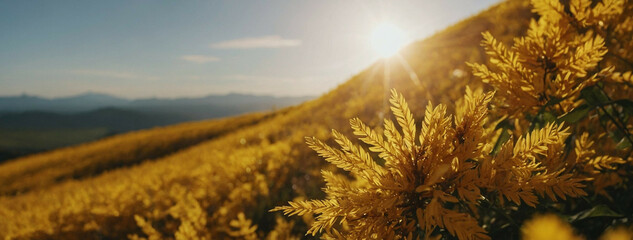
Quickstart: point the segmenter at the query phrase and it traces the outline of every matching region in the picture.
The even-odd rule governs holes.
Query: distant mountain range
[[[109,95],[97,93],[86,93],[84,94],[69,97],[57,98],[53,98],[51,99],[28,95],[0,97],[0,113],[13,112],[36,111],[65,112],[72,112],[87,111],[110,106],[119,106],[126,105],[132,101],[125,99]]]
[[[124,132],[139,129],[171,124],[186,121],[192,119],[177,114],[155,113],[135,111],[131,110],[108,107],[90,111],[77,113],[62,113],[42,111],[29,111],[0,115],[0,128],[7,129],[21,129],[38,130],[61,129],[76,129],[105,128],[113,132]]]
[[[279,97],[259,95],[239,94],[234,93],[223,95],[210,95],[205,97],[193,98],[152,98],[131,100],[110,95],[91,92],[70,97],[52,98],[51,99],[28,95],[0,97],[0,114],[12,113],[30,111],[41,111],[63,113],[75,113],[95,110],[106,107],[133,110],[166,112],[170,113],[176,110],[187,115],[193,114],[193,116],[204,117],[219,117],[251,111],[268,110],[274,107],[283,107],[296,104],[314,97]],[[203,109],[205,113],[196,112]],[[190,112],[195,109],[196,113]],[[184,106],[186,109],[179,108]]]
[[[87,93],[76,96],[50,99],[27,95],[8,97],[0,97],[0,161],[26,154],[98,139],[110,135],[136,130],[184,122],[223,117],[258,111],[266,111],[301,103],[314,97],[279,97],[242,94],[211,95],[198,98],[155,98],[131,100],[100,93]]]

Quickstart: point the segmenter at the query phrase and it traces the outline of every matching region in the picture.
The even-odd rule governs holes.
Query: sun
[[[373,48],[381,57],[385,58],[390,57],[397,53],[404,45],[406,42],[406,38],[405,34],[401,29],[394,25],[390,23],[382,23],[376,27],[372,33],[371,38],[371,44]]]

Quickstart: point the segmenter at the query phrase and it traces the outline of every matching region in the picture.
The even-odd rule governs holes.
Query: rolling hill
[[[134,165],[142,162],[160,158],[188,147],[223,135],[240,128],[255,124],[273,116],[275,114],[254,113],[225,119],[185,123],[171,126],[139,131],[118,135],[98,141],[41,154],[34,155],[8,162],[2,165],[3,170],[0,174],[1,185],[0,190],[1,195],[13,195],[35,189],[49,186],[65,180],[89,177],[113,169]]]
[[[0,162],[9,159],[25,155],[96,140],[109,136],[136,130],[168,125],[184,122],[232,116],[249,112],[268,111],[300,103],[313,97],[279,97],[242,94],[210,95],[205,97],[164,99],[157,98],[130,100],[104,94],[92,93],[85,93],[77,96],[49,99],[26,95],[15,97],[0,97]]]
[[[454,101],[463,95],[466,84],[473,88],[484,86],[470,74],[465,62],[484,62],[486,57],[480,46],[481,32],[487,30],[506,42],[526,30],[531,13],[525,1],[509,1],[482,12],[428,38],[414,43],[401,51],[401,57],[386,61],[379,61],[327,94],[298,106],[280,110],[265,116],[245,117],[248,123],[232,125],[235,121],[231,118],[223,120],[234,127],[195,143],[178,146],[174,143],[186,138],[190,133],[177,130],[170,136],[157,135],[136,140],[130,135],[123,135],[89,145],[79,146],[12,161],[0,165],[0,185],[4,196],[0,198],[0,218],[8,220],[0,222],[0,236],[33,239],[104,239],[141,238],[156,239],[161,237],[187,239],[194,236],[249,239],[253,237],[281,238],[283,232],[302,237],[312,219],[295,217],[289,220],[269,210],[292,199],[323,198],[321,168],[334,170],[304,144],[304,136],[315,136],[333,143],[329,133],[331,128],[343,130],[343,134],[349,135],[348,119],[358,117],[371,127],[379,126],[388,113],[389,90],[393,88],[404,94],[410,105],[416,121],[420,122],[427,102],[446,103],[451,109]],[[124,161],[116,154],[127,152],[138,153],[155,148],[147,145],[163,139],[171,142],[164,145],[174,150],[155,154],[141,154]],[[57,156],[61,154],[81,153],[79,157],[70,158]],[[97,164],[88,161],[89,156],[101,156]],[[146,131],[145,135],[159,134],[161,129]],[[76,171],[85,173],[77,177]],[[107,171],[100,171],[105,164]]]

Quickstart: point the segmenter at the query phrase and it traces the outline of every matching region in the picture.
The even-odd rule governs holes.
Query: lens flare
[[[371,44],[375,51],[383,58],[392,56],[396,53],[403,47],[406,42],[406,37],[403,31],[399,28],[392,24],[388,23],[382,23],[375,28],[371,36]]]

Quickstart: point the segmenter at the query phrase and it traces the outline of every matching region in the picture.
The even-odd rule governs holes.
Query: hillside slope
[[[394,88],[403,93],[408,100],[418,122],[428,101],[441,102],[449,104],[462,95],[465,84],[469,83],[471,87],[479,85],[470,74],[465,61],[484,61],[483,53],[479,46],[482,31],[489,30],[506,41],[524,31],[531,15],[523,0],[504,3],[458,24],[425,40],[414,43],[401,52],[402,58],[376,63],[326,95],[253,125],[248,126],[155,161],[127,168],[121,168],[79,181],[70,181],[22,194],[0,198],[0,218],[9,220],[0,223],[0,235],[7,237],[76,239],[102,239],[175,237],[185,239],[197,236],[220,238],[278,237],[286,231],[302,237],[311,218],[295,218],[292,223],[276,218],[280,214],[267,212],[272,208],[294,198],[322,198],[320,169],[327,164],[304,144],[304,136],[314,136],[332,143],[328,132],[333,128],[348,131],[348,118],[359,117],[371,127],[377,126],[388,111],[387,104],[389,89]],[[29,174],[18,174],[13,182]],[[3,175],[15,170],[0,170]],[[21,162],[12,162],[18,169]]]
[[[49,152],[12,160],[0,166],[0,195],[12,195],[30,190],[49,186],[68,179],[80,179],[98,174],[113,169],[132,165],[162,157],[204,141],[218,137],[240,128],[255,124],[272,116],[272,114],[255,113],[236,117],[214,120],[187,123],[118,135],[100,141],[64,148]]]
[[[114,108],[103,108],[97,110],[79,113],[61,113],[42,111],[35,111],[0,114],[0,158],[0,162],[10,159],[21,157],[27,155],[98,140],[106,137],[131,131],[175,124],[192,120],[182,116],[173,114],[148,113]]]

